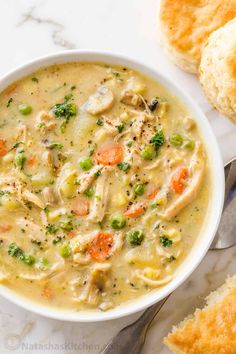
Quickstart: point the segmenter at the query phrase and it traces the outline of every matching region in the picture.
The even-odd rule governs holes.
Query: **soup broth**
[[[197,124],[182,104],[157,82],[129,68],[97,63],[67,63],[44,68],[12,84],[0,94],[0,280],[6,286],[37,301],[51,306],[75,309],[96,308],[104,311],[171,282],[175,271],[190,251],[205,222],[210,196],[210,176],[207,166],[207,158]]]

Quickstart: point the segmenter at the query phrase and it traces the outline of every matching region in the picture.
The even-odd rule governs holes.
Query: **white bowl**
[[[154,290],[133,300],[123,303],[119,306],[106,312],[102,312],[98,310],[85,310],[77,312],[76,311],[54,308],[35,302],[28,298],[24,297],[2,285],[0,287],[0,294],[14,303],[26,309],[48,317],[63,320],[86,322],[101,321],[118,318],[124,316],[140,311],[161,300],[173,291],[185,281],[200,263],[210,246],[216,232],[220,219],[223,206],[224,196],[224,172],[222,160],[216,140],[209,123],[206,117],[188,94],[184,93],[173,81],[166,78],[155,69],[151,68],[132,59],[119,55],[103,52],[74,50],[72,51],[66,51],[40,58],[32,61],[6,74],[0,81],[0,92],[13,82],[31,73],[40,68],[54,64],[79,61],[98,62],[103,62],[111,64],[116,64],[133,68],[150,77],[158,81],[182,101],[196,121],[202,136],[206,149],[212,177],[212,196],[206,222],[192,249],[189,254],[175,272],[174,278],[170,283],[159,289]]]

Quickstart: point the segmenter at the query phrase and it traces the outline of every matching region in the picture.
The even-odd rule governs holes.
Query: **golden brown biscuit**
[[[199,75],[200,81],[209,100],[221,113],[231,119],[236,124],[236,18],[210,35],[205,47],[202,52],[202,57],[199,70]]]
[[[160,24],[162,40],[164,46],[177,66],[188,72],[196,73],[197,72],[200,60],[202,48],[210,34],[236,16],[236,0],[162,0],[160,7]]]
[[[207,297],[207,306],[201,310],[197,309],[192,317],[185,320],[177,327],[174,327],[172,332],[164,339],[164,343],[176,354],[236,354],[236,276],[227,279],[225,284]]]

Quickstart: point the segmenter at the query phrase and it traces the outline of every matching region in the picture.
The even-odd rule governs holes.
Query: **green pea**
[[[18,107],[19,112],[23,115],[27,115],[31,113],[32,111],[32,107],[30,105],[26,104],[20,104]]]
[[[142,242],[144,238],[144,235],[142,231],[140,230],[130,230],[127,234],[126,236],[128,241],[131,245],[141,245]]]
[[[60,226],[61,229],[65,231],[69,231],[73,230],[73,225],[71,221],[70,220],[68,221],[64,221],[60,222],[59,226]]]
[[[154,148],[151,146],[146,145],[141,151],[141,157],[145,160],[149,160],[153,158],[155,154]]]
[[[15,157],[15,165],[21,169],[22,169],[27,159],[26,156],[23,151],[18,153],[17,153]]]
[[[112,215],[110,219],[110,224],[113,229],[121,229],[126,226],[126,221],[124,217],[122,216],[124,215],[118,214],[114,214],[116,215]]]
[[[24,254],[20,259],[26,264],[30,266],[34,264],[35,262],[35,257],[31,255],[27,254]]]
[[[69,245],[69,243],[65,242],[67,243],[62,244],[59,249],[59,251],[60,255],[64,258],[68,258],[72,253],[71,249]]]
[[[90,198],[93,197],[94,193],[94,192],[92,187],[89,188],[84,191],[84,195],[85,195]]]
[[[143,184],[137,184],[133,187],[135,188],[133,189],[135,194],[139,196],[143,195],[145,190],[145,185]]]
[[[184,143],[184,147],[187,151],[188,150],[192,151],[193,150],[195,146],[195,142],[193,140],[189,140]]]
[[[170,143],[174,146],[177,147],[182,145],[183,141],[183,137],[179,134],[173,134],[170,139]]]
[[[91,158],[87,157],[83,157],[83,159],[82,157],[79,163],[81,168],[85,171],[87,171],[91,169],[93,165],[93,162]]]

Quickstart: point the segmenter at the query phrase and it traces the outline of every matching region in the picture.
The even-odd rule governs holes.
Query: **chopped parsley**
[[[26,264],[30,266],[34,264],[35,262],[35,257],[29,254],[27,254],[15,243],[11,243],[8,248],[8,255],[12,257],[14,257],[20,260]]]
[[[163,247],[170,247],[173,243],[173,241],[169,238],[166,236],[161,236],[160,239],[160,241]]]
[[[59,150],[61,150],[63,146],[61,143],[53,142],[51,143],[47,146],[49,149],[54,149],[55,148]]]
[[[128,171],[130,169],[131,165],[129,163],[125,162],[120,162],[122,163],[117,164],[117,166],[120,170],[124,171]]]
[[[94,193],[93,189],[92,188],[91,186],[90,188],[86,189],[84,193],[84,195],[85,195],[90,198],[93,197]]]
[[[8,101],[6,106],[8,109],[13,101],[13,98],[11,97]]]
[[[154,145],[156,147],[154,148],[158,148],[164,144],[165,140],[165,138],[162,130],[160,130],[151,138],[150,143]]]
[[[21,145],[25,143],[23,142],[19,141],[21,142],[16,142],[9,151],[9,152],[16,149],[17,148]]]
[[[96,124],[99,126],[103,126],[103,124],[104,124],[102,119],[100,118],[99,117],[96,121]]]
[[[36,83],[40,82],[38,81],[40,80],[36,77],[32,77],[32,79],[31,80]]]
[[[61,132],[64,133],[66,128],[67,123],[68,124],[71,117],[76,115],[77,113],[77,108],[75,104],[73,103],[69,103],[68,101],[73,97],[70,93],[70,95],[66,95],[64,98],[64,102],[62,103],[55,104],[55,105],[52,110],[57,119],[61,119],[62,121],[62,123],[60,127]]]
[[[48,224],[46,227],[47,233],[52,234],[56,234],[58,230],[58,226],[57,228],[54,224]]]
[[[73,230],[73,225],[71,220],[66,220],[68,221],[64,221],[60,222],[60,228],[65,231],[69,231]]]
[[[95,177],[99,177],[101,175],[101,171],[99,170],[94,173]]]
[[[0,190],[0,197],[6,195],[6,194],[10,194],[10,192],[8,191]]]
[[[124,123],[122,123],[117,126],[116,127],[119,133],[120,133],[124,130],[125,126]]]
[[[27,159],[24,151],[22,150],[23,151],[18,151],[20,152],[16,154],[15,159],[15,166],[22,170]]]

